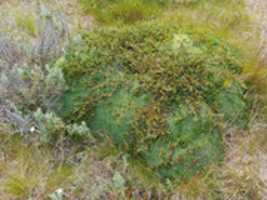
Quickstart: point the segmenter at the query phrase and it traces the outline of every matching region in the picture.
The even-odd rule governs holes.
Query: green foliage
[[[44,113],[39,109],[34,113],[34,117],[37,122],[39,130],[40,130],[40,138],[43,143],[49,143],[53,141],[56,141],[59,137],[59,136],[64,134],[65,125],[63,121],[54,113]]]
[[[191,177],[201,169],[213,161],[223,159],[223,150],[220,137],[217,129],[212,121],[212,114],[206,104],[199,110],[197,114],[192,115],[186,106],[181,105],[173,115],[169,116],[168,122],[169,134],[162,138],[154,140],[148,149],[143,150],[143,154],[146,161],[164,177],[174,177],[179,173],[180,178],[187,179]]]
[[[167,6],[169,3],[169,1],[153,0],[111,0],[113,1],[102,0],[98,1],[94,0],[80,0],[81,5],[83,9],[86,13],[93,14],[97,20],[103,23],[110,24],[115,22],[118,23],[124,23],[129,24],[155,17],[161,14],[162,8]]]
[[[242,70],[242,58],[238,51],[225,42],[216,37],[208,30],[184,27],[162,21],[155,21],[122,28],[110,28],[100,29],[82,37],[85,44],[72,47],[66,55],[65,59],[64,70],[70,89],[63,99],[61,108],[66,119],[79,120],[85,120],[98,136],[102,134],[111,136],[114,143],[130,152],[132,156],[142,159],[157,173],[162,177],[181,179],[186,179],[200,171],[208,164],[223,159],[223,150],[218,127],[227,120],[231,120],[234,125],[239,126],[246,124],[248,104],[244,97],[244,84],[238,78]]]
[[[93,16],[99,22],[104,24],[113,25],[132,24],[141,21],[145,21],[157,18],[169,17],[169,21],[175,21],[180,24],[184,22],[211,28],[220,31],[221,35],[225,36],[231,33],[231,37],[234,41],[236,39],[240,41],[242,34],[250,28],[249,18],[245,10],[245,0],[174,0],[176,1],[168,0],[110,0],[112,1],[104,0],[79,0],[84,13]]]
[[[133,91],[125,90],[120,90],[114,94],[109,98],[101,103],[97,104],[95,108],[95,114],[93,118],[90,122],[90,127],[94,130],[108,130],[108,134],[111,136],[113,141],[117,144],[121,144],[124,142],[124,138],[128,131],[133,119],[135,111],[139,108],[145,105],[146,98],[142,96],[138,97],[134,96]]]
[[[54,146],[38,144],[35,149],[30,147],[36,142],[33,134],[25,134],[26,143],[18,136],[5,135],[11,131],[5,127],[4,134],[0,123],[0,195],[4,199],[46,199],[59,200],[64,198],[121,199],[144,199],[149,198],[178,199],[182,198],[199,199],[260,198],[261,180],[255,176],[255,170],[260,164],[257,148],[263,145],[244,142],[245,149],[235,150],[235,154],[224,152],[221,127],[246,127],[250,117],[260,106],[253,104],[253,112],[249,112],[251,99],[259,101],[263,107],[266,100],[266,70],[260,67],[254,68],[255,61],[246,62],[256,55],[248,48],[246,39],[249,19],[245,13],[243,0],[79,0],[84,11],[102,24],[116,26],[104,28],[82,35],[82,44],[77,36],[75,45],[69,49],[66,55],[57,60],[53,67],[45,66],[61,49],[57,44],[61,43],[56,36],[61,37],[66,33],[64,20],[57,21],[45,7],[41,8],[41,18],[49,20],[44,23],[44,37],[36,49],[39,58],[33,58],[24,66],[20,64],[29,58],[19,60],[18,67],[2,69],[0,79],[0,102],[10,103],[9,107],[3,109],[5,123],[8,118],[10,126],[19,127],[11,118],[19,121],[27,115],[25,122],[20,127],[29,126],[29,130],[20,133],[39,133],[42,143],[54,144],[56,152],[50,152]],[[36,33],[33,15],[18,13],[15,17],[16,27],[27,34],[36,37]],[[92,146],[85,152],[84,139],[94,140],[91,136],[105,137],[103,143]],[[251,156],[252,151],[257,155],[254,162],[245,163],[235,160],[238,156],[245,157]],[[217,170],[216,163],[222,160],[226,153],[228,166],[221,165]],[[176,185],[170,180],[183,181],[179,188],[179,194],[175,195]],[[81,143],[74,146],[65,136]],[[245,64],[248,70],[245,79],[242,71]],[[19,57],[16,53],[7,53],[3,56]],[[40,66],[31,64],[37,60],[44,65]],[[66,93],[65,77],[70,88]],[[11,111],[9,116],[5,116],[5,111]],[[65,95],[57,102],[63,91]],[[44,112],[38,110],[32,115],[39,106]],[[57,109],[58,113],[54,113],[51,109]],[[255,135],[255,140],[259,141],[259,136]],[[216,168],[212,172],[213,162]],[[47,146],[50,151],[43,151]],[[61,65],[65,74],[63,78]],[[201,172],[208,169],[207,173]],[[246,52],[242,51],[243,46]]]
[[[72,167],[68,165],[64,164],[65,165],[60,165],[54,168],[53,170],[48,176],[46,188],[47,191],[52,192],[53,192],[56,187],[59,187],[64,184],[65,181],[69,179],[72,179],[73,171]]]
[[[67,125],[67,131],[70,136],[74,138],[90,138],[92,139],[91,135],[91,131],[90,130],[87,126],[85,122],[80,123],[82,124],[75,124]]]
[[[55,113],[51,112],[43,113],[40,108],[37,111],[33,113],[34,118],[39,132],[41,142],[43,143],[50,144],[54,143],[60,139],[60,137],[64,136],[68,136],[75,140],[88,139],[93,140],[90,129],[89,129],[85,123],[86,122],[81,122],[81,124],[75,124],[77,123],[69,124],[65,124],[63,120],[58,116]]]
[[[119,172],[115,172],[114,176],[113,177],[113,182],[115,187],[118,188],[123,188],[125,184],[125,181],[121,174]]]
[[[32,36],[35,36],[36,34],[36,28],[34,18],[34,16],[27,14],[25,14],[18,12],[15,15],[15,19],[17,27],[24,31],[28,34]]]
[[[248,14],[246,8],[246,4],[244,0],[197,0],[186,3],[182,3],[187,1],[180,1],[183,2],[179,4],[173,9],[166,14],[168,16],[169,20],[173,20],[180,24],[184,23],[189,24],[203,28],[208,28],[216,31],[216,35],[222,38],[228,39],[235,43],[235,45],[244,50],[243,52],[248,53],[251,46],[255,46],[255,41],[248,41],[244,33],[252,31],[251,24],[251,18]],[[255,56],[252,50],[246,57],[251,58]]]
[[[24,114],[29,114],[34,111],[39,107],[46,111],[50,109],[58,98],[62,95],[66,88],[66,85],[62,71],[62,69],[55,67],[47,66],[43,68],[37,65],[21,65],[14,68],[9,67],[1,72],[0,81],[0,101],[8,101],[13,102],[16,107],[20,111]]]
[[[247,106],[244,100],[244,97],[242,97],[242,90],[239,86],[233,86],[230,88],[228,88],[227,92],[222,92],[218,94],[216,98],[216,102],[218,103],[219,112],[224,114],[224,119],[230,123],[233,123],[233,127],[237,121],[241,126],[245,127],[246,125],[246,120],[243,120],[247,118],[248,118],[248,114],[243,112],[245,111]],[[237,91],[240,90],[241,89],[241,91]]]
[[[61,188],[58,189],[50,195],[49,196],[51,200],[63,200],[64,196],[64,190]]]
[[[1,180],[0,183],[0,196],[4,199],[37,199],[35,198],[47,199],[49,194],[60,188],[65,186],[67,182],[73,181],[73,166],[69,165],[64,162],[55,160],[54,153],[51,149],[38,144],[34,144],[24,143],[23,138],[16,135],[11,136],[9,132],[7,135],[8,139],[1,141],[5,144],[1,148],[0,152],[5,154],[5,160],[0,159],[0,165],[3,164],[3,171],[0,171]]]

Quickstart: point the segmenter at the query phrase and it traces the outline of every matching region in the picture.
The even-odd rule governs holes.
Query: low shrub
[[[9,123],[14,128],[14,132],[19,132],[23,134],[31,132],[31,126],[34,126],[33,117],[33,112],[40,108],[45,112],[50,112],[54,104],[62,94],[66,88],[65,80],[61,69],[55,65],[61,60],[58,59],[62,52],[64,46],[67,41],[68,30],[63,16],[59,13],[50,12],[46,7],[40,5],[40,13],[38,13],[39,22],[39,26],[34,29],[34,19],[35,15],[25,15],[25,19],[21,19],[22,12],[18,12],[15,16],[15,21],[18,28],[33,35],[36,33],[36,37],[34,42],[30,42],[30,40],[25,38],[25,41],[11,41],[11,37],[1,37],[0,42],[0,123]]]
[[[56,67],[47,66],[43,68],[37,65],[23,65],[12,68],[8,68],[8,66],[2,70],[0,77],[0,103],[4,102],[8,103],[12,102],[17,108],[25,114],[29,114],[31,111],[35,111],[38,107],[42,107],[45,110],[49,110],[52,106],[55,101],[63,92],[66,88],[64,77],[61,69]]]
[[[86,122],[81,122],[81,124],[65,124],[63,120],[54,113],[52,112],[43,113],[40,108],[37,111],[33,113],[34,121],[36,122],[35,124],[40,137],[40,141],[45,144],[54,144],[65,136],[68,136],[74,140],[78,140],[79,141],[82,139],[90,139],[90,142],[94,141],[90,130],[85,123]]]
[[[220,134],[221,124],[228,123],[238,127],[245,127],[248,119],[249,102],[245,98],[245,85],[240,77],[242,70],[242,54],[228,43],[218,38],[209,30],[193,28],[189,26],[182,26],[158,20],[120,28],[105,28],[83,35],[83,44],[71,47],[66,54],[63,69],[67,81],[70,87],[60,102],[59,111],[66,120],[75,121],[85,120],[96,136],[110,136],[117,146],[129,152],[133,156],[144,161],[150,167],[161,177],[166,178],[187,179],[199,172],[210,163],[223,159],[223,146]]]

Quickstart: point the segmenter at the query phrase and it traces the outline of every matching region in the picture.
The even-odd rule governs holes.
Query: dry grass
[[[212,200],[216,199],[229,200],[265,200],[267,195],[267,146],[266,142],[267,136],[267,126],[263,124],[255,124],[250,131],[241,133],[236,130],[234,136],[228,142],[228,147],[225,153],[225,161],[219,166],[211,166],[207,172],[198,175],[178,186],[170,184],[164,187],[158,183],[157,179],[147,176],[150,173],[140,165],[129,160],[108,143],[104,143],[89,147],[82,150],[81,147],[65,148],[65,152],[62,158],[58,159],[58,149],[42,147],[37,140],[32,139],[30,143],[17,136],[9,136],[7,127],[1,129],[0,134],[0,138],[2,142],[0,145],[0,197],[7,200],[16,199],[26,199],[30,197],[34,199],[45,199],[52,193],[58,189],[62,188],[66,199],[110,199],[130,199],[135,196],[139,199],[158,199],[187,200]],[[126,183],[118,187],[115,186],[117,181],[113,178],[118,172]]]
[[[59,163],[55,161],[52,151],[46,148],[42,148],[38,147],[38,143],[33,145],[26,144],[17,136],[9,136],[6,133],[4,142],[1,144],[0,173],[0,195],[1,199],[26,199],[30,198],[37,199],[43,199],[72,179],[72,167],[64,163]]]
[[[242,137],[239,132],[234,136],[228,144],[228,148],[225,153],[225,162],[220,166],[211,166],[207,173],[202,175],[196,176],[189,181],[184,183],[178,187],[176,194],[173,195],[172,200],[211,200],[215,199],[230,200],[267,200],[267,145],[266,141],[267,137],[267,129],[266,125],[260,124],[256,124],[252,127],[250,132],[243,133]]]
[[[267,159],[266,155],[267,151],[267,146],[266,142],[267,136],[267,129],[266,125],[256,124],[251,128],[251,131],[242,137],[236,136],[231,143],[231,145],[227,151],[225,160],[225,164],[220,170],[223,180],[222,190],[224,191],[225,199],[234,199],[238,200],[247,199],[267,199]]]
[[[0,27],[0,31],[8,32],[9,35],[13,35],[15,37],[22,37],[23,32],[29,32],[29,26],[26,30],[21,30],[17,25],[16,20],[20,17],[19,21],[23,20],[31,21],[30,23],[37,26],[37,16],[39,13],[39,2],[49,8],[50,11],[63,13],[66,18],[67,23],[70,27],[71,32],[75,32],[81,28],[84,29],[90,29],[92,25],[91,18],[87,16],[83,16],[81,11],[79,8],[77,0],[64,0],[60,1],[56,0],[40,1],[36,0],[32,1],[10,0],[6,1],[1,1],[0,6],[1,13],[0,14],[1,18]],[[21,22],[19,22],[19,27],[21,27]],[[25,28],[25,25],[22,25],[23,29]],[[36,27],[30,27],[32,30]]]
[[[267,16],[266,12],[267,6],[267,2],[264,0],[246,0],[247,5],[247,9],[251,16],[253,16],[254,24],[254,34],[257,34],[259,38],[258,44],[258,50],[259,60],[262,65],[266,65],[267,63],[267,36]]]

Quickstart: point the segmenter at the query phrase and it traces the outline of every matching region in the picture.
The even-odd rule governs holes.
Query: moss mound
[[[83,36],[83,45],[73,46],[66,55],[64,67],[65,75],[70,87],[62,100],[61,113],[66,119],[76,121],[85,120],[96,135],[110,136],[115,144],[137,158],[141,159],[161,177],[166,178],[184,179],[189,178],[197,173],[210,163],[220,161],[223,157],[223,147],[219,128],[221,123],[229,122],[237,126],[246,126],[248,103],[244,97],[244,83],[239,79],[242,69],[242,58],[237,49],[233,48],[226,42],[216,37],[209,31],[157,21],[119,28],[103,28]]]

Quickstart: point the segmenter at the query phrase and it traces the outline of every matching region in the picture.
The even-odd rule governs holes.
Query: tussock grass
[[[23,31],[24,31],[30,35],[34,37],[35,35],[36,37],[37,32],[36,27],[35,20],[34,16],[30,14],[26,14],[18,12],[17,12],[15,16],[15,19],[17,27]]]
[[[6,196],[6,199],[26,199],[31,197],[39,199],[45,197],[59,188],[72,179],[72,168],[68,165],[63,163],[59,163],[55,162],[51,150],[46,148],[38,147],[38,144],[33,145],[25,144],[19,136],[6,136],[6,140],[1,144],[1,154],[5,157],[0,159],[1,168],[0,175],[0,194],[1,198]]]

